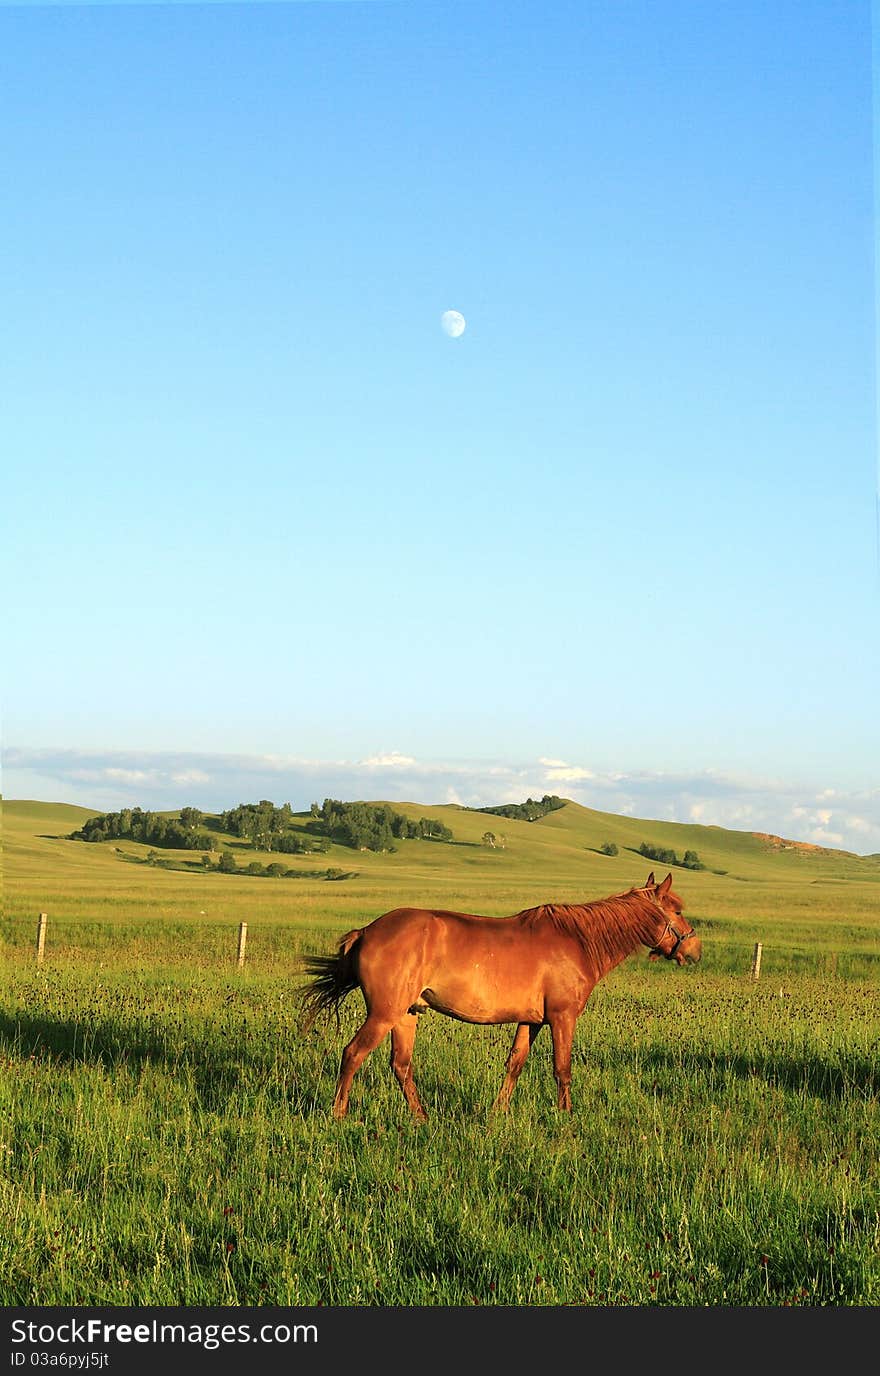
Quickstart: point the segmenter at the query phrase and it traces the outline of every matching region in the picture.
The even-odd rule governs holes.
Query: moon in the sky
[[[455,310],[446,310],[441,317],[441,326],[443,330],[449,337],[457,338],[463,334],[466,326],[466,322],[464,316],[459,312]]]

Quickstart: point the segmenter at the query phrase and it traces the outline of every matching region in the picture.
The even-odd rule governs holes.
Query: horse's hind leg
[[[506,1110],[508,1106],[517,1081],[529,1053],[531,1046],[540,1030],[541,1024],[520,1023],[517,1028],[512,1047],[507,1059],[505,1079],[493,1105],[493,1110]]]
[[[413,1048],[418,1022],[418,1015],[407,1013],[402,1020],[394,1024],[391,1031],[391,1068],[400,1085],[407,1103],[414,1117],[420,1121],[427,1121],[427,1115],[420,1101],[413,1079],[411,1065]]]
[[[391,1020],[370,1014],[343,1052],[332,1110],[334,1118],[341,1119],[346,1116],[351,1086],[355,1073],[371,1051],[375,1049],[387,1034],[391,1026]]]

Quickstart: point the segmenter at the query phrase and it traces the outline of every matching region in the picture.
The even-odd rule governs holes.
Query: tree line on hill
[[[386,804],[374,805],[326,798],[321,806],[313,801],[306,827],[312,835],[304,836],[293,830],[293,812],[289,802],[278,807],[269,800],[239,805],[220,814],[221,829],[250,842],[255,850],[292,854],[325,852],[329,841],[357,850],[394,851],[399,840],[420,839],[447,842],[454,838],[450,828],[430,818],[409,819]],[[205,814],[195,807],[183,807],[176,819],[136,807],[91,817],[70,838],[90,842],[126,839],[165,849],[199,850],[207,854],[219,850],[217,839],[202,828]],[[531,821],[565,805],[556,795],[546,795],[539,801],[528,798],[525,803],[470,809],[477,812]],[[656,862],[698,871],[707,868],[694,850],[686,850],[681,860],[672,849],[641,842],[638,854]],[[232,852],[224,852],[219,868],[227,872],[237,869]],[[504,838],[487,831],[482,838],[484,845],[504,847]],[[605,855],[617,855],[617,846],[607,841],[600,849]],[[272,865],[266,872],[279,875],[284,867]],[[210,854],[203,855],[207,866]]]
[[[135,807],[98,815],[87,820],[80,829],[71,833],[71,839],[95,842],[117,839],[127,839],[162,848],[213,851],[218,848],[215,838],[200,828],[204,813],[192,807],[181,808],[178,819],[172,819],[151,811]]]
[[[334,866],[319,872],[307,872],[288,868],[282,862],[270,862],[267,866],[258,861],[251,861],[240,867],[234,854],[229,851],[223,851],[220,856],[217,866],[213,866],[209,857],[203,855],[203,861],[206,865],[206,869],[216,869],[219,873],[276,878],[301,878],[308,877],[335,880],[354,878],[358,872],[343,870]]]
[[[565,800],[555,795],[549,795],[545,794],[540,801],[529,798],[522,804],[508,804],[471,809],[477,812],[491,814],[519,820],[535,821],[552,811],[557,810],[565,806]]]
[[[357,877],[357,871],[346,871],[337,867],[329,867],[323,870],[307,870],[287,868],[285,864],[280,862],[262,863],[258,861],[251,861],[240,866],[234,853],[227,850],[221,852],[216,864],[210,854],[203,853],[202,862],[205,872],[277,878],[343,880]],[[142,863],[166,870],[178,870],[191,868],[192,862],[174,860],[152,848]]]
[[[292,806],[287,802],[280,807],[265,799],[257,803],[241,804],[220,814],[220,823],[222,830],[251,842],[255,850],[293,854],[302,854],[318,848],[291,829],[293,818]]]
[[[651,845],[644,842],[639,845],[639,853],[646,858],[665,864],[682,867],[693,870],[701,870],[707,868],[694,850],[686,850],[683,858],[679,859],[674,850]]]
[[[440,822],[425,817],[414,821],[388,806],[326,799],[322,805],[312,804],[305,835],[294,828],[294,815],[289,802],[279,807],[266,798],[256,803],[242,803],[219,814],[220,830],[249,842],[255,850],[288,854],[324,853],[330,841],[358,850],[393,851],[402,839],[453,840],[452,830]],[[219,850],[217,839],[201,827],[205,814],[193,807],[182,808],[176,820],[137,807],[94,816],[70,836],[74,839],[92,842],[125,839],[164,849],[200,850],[209,853]]]
[[[312,802],[308,828],[340,844],[354,848],[376,851],[393,851],[397,840],[422,839],[446,842],[453,840],[452,829],[437,821],[424,817],[414,821],[386,805],[372,805],[360,802],[347,803],[327,798],[320,807],[317,802]]]

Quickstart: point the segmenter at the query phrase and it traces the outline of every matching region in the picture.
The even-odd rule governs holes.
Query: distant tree
[[[639,853],[646,858],[670,865],[675,865],[679,864],[675,851],[671,849],[655,846],[642,842],[639,847]]]
[[[431,819],[422,818],[416,825],[418,830],[418,836],[422,839],[426,839],[442,841],[450,841],[454,837],[451,829],[444,824]]]
[[[79,831],[72,833],[72,839],[94,842],[123,838],[165,849],[213,849],[216,843],[212,837],[178,821],[150,811],[137,807],[89,818]]]
[[[262,863],[258,861],[252,861],[247,864],[244,872],[249,875],[263,875],[265,871]]]
[[[237,871],[237,865],[235,855],[230,851],[223,851],[220,857],[218,869],[223,873],[233,873]]]
[[[512,819],[535,821],[552,811],[557,810],[565,806],[565,800],[555,795],[544,795],[540,801],[530,798],[521,804],[508,804],[472,809],[479,812],[502,816]]]
[[[287,803],[278,808],[269,800],[265,799],[256,804],[242,804],[221,814],[221,823],[223,829],[251,842],[254,848],[270,852],[279,848],[279,843],[287,831],[292,817],[291,805]]]
[[[350,803],[328,798],[307,824],[309,830],[320,834],[337,843],[354,849],[391,852],[395,850],[394,840],[423,839],[446,841],[453,839],[451,830],[440,822],[425,818],[414,821],[386,805],[372,805],[359,802]]]
[[[193,807],[185,807],[180,810],[179,818],[182,825],[189,829],[194,829],[202,823],[203,819],[203,813],[199,810]]]
[[[705,866],[695,851],[689,850],[685,852],[684,857],[680,860],[674,850],[650,845],[644,842],[639,847],[639,853],[646,858],[670,865],[675,865],[694,870],[703,870]]]
[[[268,877],[280,877],[284,876],[286,868],[284,865],[278,862],[273,862],[266,866],[265,872]]]
[[[614,856],[618,855],[618,848],[615,843],[606,841],[600,848],[601,853],[607,856]]]
[[[279,837],[274,847],[275,850],[281,853],[296,854],[303,853],[306,849],[305,841],[293,832],[288,832]]]
[[[202,863],[206,870],[212,868],[212,860],[210,854],[202,854]]]
[[[496,844],[496,838],[494,833],[490,831],[486,831],[481,838],[483,844],[491,848],[495,848]]]

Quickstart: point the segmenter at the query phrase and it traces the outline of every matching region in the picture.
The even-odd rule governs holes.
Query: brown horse
[[[543,1024],[550,1025],[559,1109],[571,1110],[571,1054],[575,1025],[594,987],[605,975],[641,945],[648,947],[653,958],[661,956],[681,964],[700,960],[702,943],[682,918],[682,901],[671,889],[672,875],[655,885],[653,872],[644,886],[586,904],[546,904],[506,918],[407,907],[395,909],[340,938],[337,955],[308,957],[304,964],[312,977],[302,991],[308,1032],[321,1012],[338,1008],[350,992],[360,987],[366,1004],[366,1020],[343,1051],[333,1106],[334,1118],[345,1118],[353,1077],[369,1053],[391,1032],[391,1066],[413,1115],[422,1121],[427,1117],[414,1085],[411,1064],[418,1015],[431,1009],[472,1024],[518,1023],[495,1108],[506,1109],[532,1044]]]

